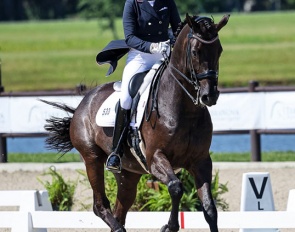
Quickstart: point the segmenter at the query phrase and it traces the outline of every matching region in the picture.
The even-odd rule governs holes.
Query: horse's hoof
[[[165,225],[161,228],[160,232],[177,232],[178,230],[173,231],[175,230],[170,230],[167,224]]]
[[[160,232],[169,232],[169,229],[167,224],[165,225],[161,228]]]

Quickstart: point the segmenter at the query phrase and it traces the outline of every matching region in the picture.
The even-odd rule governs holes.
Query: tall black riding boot
[[[127,121],[127,116],[128,110],[123,109],[120,105],[120,102],[119,102],[117,111],[115,124],[113,136],[113,143],[112,152],[109,156],[106,162],[106,170],[108,170],[114,173],[120,173],[121,171],[121,157],[123,152],[122,149],[122,143],[124,142],[128,124]]]

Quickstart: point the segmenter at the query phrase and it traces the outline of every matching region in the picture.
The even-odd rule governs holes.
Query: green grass
[[[11,163],[16,163],[14,162],[21,163],[31,162],[34,163],[56,163],[75,162],[81,162],[81,159],[79,154],[75,153],[68,153],[62,156],[60,155],[62,154],[50,153],[39,153],[41,154],[35,153],[10,153],[6,156],[8,157],[8,162]]]
[[[72,89],[78,84],[83,83],[90,87],[107,82],[120,79],[124,65],[124,58],[120,61],[116,72],[109,77],[104,77],[109,65],[98,66],[95,61],[96,54],[113,38],[110,30],[102,31],[97,21],[73,20],[64,21],[42,21],[7,23],[0,23],[0,57],[2,61],[2,84],[7,92],[14,91],[52,90],[59,89]],[[271,84],[290,85],[295,85],[295,67],[293,63],[295,59],[295,12],[280,12],[278,13],[263,13],[241,14],[233,13],[227,26],[220,31],[220,36],[224,51],[220,61],[220,85],[225,87],[234,86],[246,86],[250,80],[257,80],[263,85]],[[123,38],[122,23],[118,18],[119,37]],[[215,21],[219,21],[222,15],[214,15]]]
[[[261,13],[233,15],[230,19],[229,24],[221,31],[220,36],[223,44],[224,52],[221,58],[220,71],[220,81],[223,86],[245,86],[249,80],[257,80],[264,85],[272,85],[276,84],[285,85],[295,85],[295,77],[294,73],[295,69],[293,62],[295,58],[295,29],[291,22],[295,20],[295,12],[283,12],[281,13]]]
[[[16,163],[14,162],[22,163],[28,162],[39,163],[54,163],[75,162],[81,162],[79,154],[75,153],[68,153],[61,157],[59,154],[51,153],[34,154],[18,153],[8,153],[8,163]],[[212,153],[211,155],[213,162],[247,162],[251,161],[251,153]],[[262,161],[267,162],[278,162],[291,161],[295,161],[295,152],[288,151],[290,152],[267,152],[262,153]]]
[[[107,65],[99,67],[96,63],[95,59],[96,55],[111,39],[111,35],[110,31],[100,32],[97,21],[69,20],[67,21],[28,22],[14,23],[4,23],[0,24],[0,29],[1,33],[0,40],[0,57],[2,60],[2,83],[7,91],[28,91],[35,90],[70,89],[81,83],[91,86],[112,80],[120,77],[115,75],[111,78],[104,78],[108,68]],[[124,68],[120,65],[121,70]]]
[[[251,154],[249,153],[212,153],[211,156],[213,162],[247,162],[251,161]],[[264,162],[278,162],[295,161],[295,152],[291,151],[287,151],[289,152],[262,152],[261,156],[261,160]]]

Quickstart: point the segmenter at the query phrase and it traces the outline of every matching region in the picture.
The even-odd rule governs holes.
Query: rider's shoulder
[[[144,1],[145,0],[127,0],[124,2],[131,4],[133,4],[139,2],[140,3]]]

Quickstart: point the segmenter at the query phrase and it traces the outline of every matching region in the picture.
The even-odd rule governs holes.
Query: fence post
[[[0,61],[0,95],[3,91],[4,93],[4,87],[2,85],[2,75],[1,62],[1,58]]]
[[[0,163],[6,163],[7,161],[7,141],[6,137],[5,137],[0,134]]]
[[[0,134],[0,163],[8,162],[7,161],[7,147],[6,138],[4,137]],[[0,61],[0,95],[3,91],[4,93],[4,87],[2,85],[2,75],[1,62],[1,58]]]
[[[260,134],[256,131],[258,130],[252,129],[254,130],[250,130],[250,134],[251,148],[251,161],[261,161],[261,141]],[[249,92],[255,92],[255,88],[260,84],[256,81],[250,81],[249,84]]]
[[[251,146],[251,161],[261,161],[261,141],[260,134],[256,132],[258,131],[256,130],[250,130]]]

